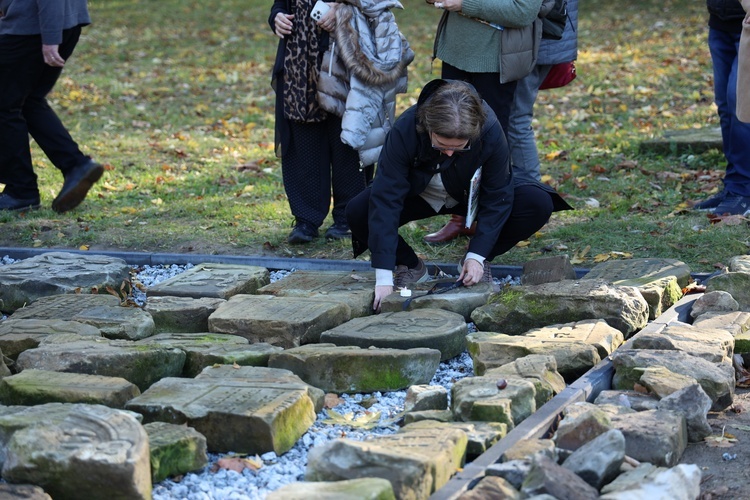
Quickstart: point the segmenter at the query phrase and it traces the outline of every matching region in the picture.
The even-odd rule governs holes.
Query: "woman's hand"
[[[60,55],[58,51],[60,45],[43,45],[42,49],[44,61],[47,65],[54,67],[64,67],[65,61]]]
[[[279,12],[274,19],[275,31],[276,36],[283,39],[287,35],[291,35],[293,28],[293,21],[294,15],[286,14]]]
[[[481,281],[484,271],[484,266],[475,259],[467,258],[464,262],[461,273],[459,276],[458,280],[463,282],[465,286],[471,286]]]
[[[382,300],[393,292],[393,285],[381,285],[379,286],[375,286],[375,296],[373,304],[373,312],[380,313]]]
[[[437,8],[443,9],[448,11],[459,12],[462,10],[462,0],[432,0],[434,1],[425,0],[429,3],[433,5]]]
[[[331,32],[335,29],[336,23],[336,18],[335,11],[338,5],[334,2],[335,3],[327,3],[328,6],[331,7],[321,19],[316,23],[319,27],[327,31]]]

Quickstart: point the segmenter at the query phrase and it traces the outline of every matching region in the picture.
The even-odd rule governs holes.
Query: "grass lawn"
[[[31,213],[0,214],[0,246],[251,255],[345,259],[352,257],[348,243],[317,240],[307,246],[290,246],[285,242],[292,223],[281,180],[280,162],[273,153],[273,93],[269,83],[277,42],[267,23],[271,1],[97,0],[89,3],[94,24],[88,28],[49,100],[85,152],[106,165],[106,173],[79,209],[60,215],[47,208],[63,183],[60,174],[34,145],[33,154],[45,208]],[[707,45],[707,15],[704,3],[683,0],[643,1],[612,3],[580,0],[578,78],[566,88],[542,91],[536,109],[536,127],[546,181],[557,188],[577,210],[555,215],[540,233],[494,262],[513,266],[541,256],[569,254],[577,267],[590,267],[600,260],[648,257],[674,258],[688,263],[694,272],[710,272],[733,256],[748,252],[748,220],[737,217],[712,220],[688,207],[720,189],[724,166],[723,156],[717,149],[701,153],[641,153],[639,143],[668,131],[719,126],[713,101],[711,63]],[[439,12],[420,1],[408,0],[396,16],[417,57],[410,67],[409,93],[398,96],[399,111],[413,104],[424,83],[439,76],[439,62],[431,64],[432,43]],[[444,262],[458,259],[465,250],[465,238],[442,246],[426,246],[420,238],[442,226],[446,219],[437,217],[403,227],[403,233],[428,260]]]

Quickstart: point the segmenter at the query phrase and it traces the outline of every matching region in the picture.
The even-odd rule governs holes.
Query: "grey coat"
[[[543,39],[540,45],[537,60],[537,64],[542,65],[550,65],[577,60],[578,20],[578,0],[567,0],[568,20],[563,35],[562,39],[558,40]]]
[[[43,45],[59,45],[62,41],[62,31],[70,28],[91,24],[87,6],[87,0],[0,0],[0,35],[41,35]]]

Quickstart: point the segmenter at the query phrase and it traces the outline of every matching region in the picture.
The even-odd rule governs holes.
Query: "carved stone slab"
[[[210,297],[226,299],[237,294],[249,294],[256,293],[258,289],[270,282],[269,271],[264,267],[228,264],[202,263],[174,277],[159,283],[148,289],[148,296],[174,296],[198,298],[203,297]]]
[[[0,267],[0,311],[12,312],[42,297],[76,292],[88,294],[92,289],[103,290],[108,286],[118,290],[124,280],[128,279],[130,268],[122,259],[99,255],[77,254],[62,252],[50,252]]]
[[[418,310],[386,313],[367,317],[357,318],[322,333],[320,337],[320,342],[335,344],[341,346],[349,345],[367,348],[371,346],[383,348],[404,349],[423,347],[440,350],[442,360],[446,360],[461,354],[465,349],[468,329],[464,318],[459,314],[439,309],[416,309]]]
[[[525,285],[536,285],[546,283],[555,282],[568,279],[573,280],[577,278],[576,272],[571,263],[568,255],[560,255],[551,257],[532,260],[524,264],[522,272],[521,283]]]
[[[600,279],[588,279],[584,280],[566,280],[554,283],[508,287],[493,296],[487,304],[474,310],[470,317],[480,331],[497,332],[513,335],[520,335],[531,329],[544,327],[553,324],[561,324],[589,319],[605,319],[607,323],[621,331],[626,337],[647,325],[649,313],[649,305],[638,290],[631,286],[614,285]]]
[[[0,380],[0,403],[8,405],[35,405],[55,402],[66,403],[76,403],[99,404],[114,408],[124,408],[126,402],[140,394],[140,390],[133,384],[122,378],[73,373],[55,372],[41,370],[29,369],[17,374]]]
[[[395,500],[393,488],[388,480],[380,478],[363,478],[349,480],[325,482],[313,482],[299,481],[285,485],[266,496],[266,500],[291,500],[332,499],[342,500],[347,499],[362,499]]]
[[[154,322],[150,314],[137,307],[123,307],[119,306],[100,306],[87,309],[73,316],[72,320],[91,325],[101,330],[102,336],[111,339],[117,339],[136,340],[145,338],[153,335],[155,328]]]
[[[522,357],[534,354],[554,356],[558,371],[566,380],[571,382],[582,375],[602,360],[594,346],[581,342],[560,341],[522,336],[514,336],[485,332],[475,332],[468,336],[468,349],[473,359],[475,373],[482,376],[488,369],[500,367]]]
[[[76,315],[88,309],[101,306],[119,306],[120,300],[116,297],[108,294],[96,295],[89,295],[67,294],[65,295],[58,295],[41,298],[29,305],[17,310],[13,314],[13,319],[71,320]]]
[[[369,393],[379,391],[385,392],[405,389],[412,385],[428,383],[436,373],[440,360],[440,352],[434,349],[418,348],[405,350],[376,348],[363,349],[353,346],[336,346],[332,344],[311,344],[270,355],[269,367],[288,369],[306,382],[327,392],[342,393]]]
[[[144,344],[152,344],[184,350],[186,359],[182,375],[188,377],[196,377],[204,368],[217,364],[224,364],[246,366],[267,366],[269,357],[272,353],[281,352],[282,348],[265,343],[249,344],[246,338],[235,335],[230,335],[211,333],[163,333],[138,342]]]
[[[714,363],[726,362],[730,365],[735,343],[734,338],[729,332],[719,329],[698,328],[691,325],[676,322],[666,326],[663,330],[657,333],[641,332],[633,337],[632,348],[637,349],[654,349],[677,350],[683,351],[694,356],[700,357]]]
[[[44,484],[45,490],[54,498],[110,498],[115,491],[124,498],[151,499],[152,484],[150,474],[148,437],[141,424],[130,413],[97,405],[51,403],[27,408],[11,413],[0,414],[0,426],[4,450],[3,477],[10,482]]]
[[[506,383],[502,386],[498,384],[498,378],[485,376],[480,377],[467,377],[456,382],[452,387],[451,409],[457,420],[465,421],[480,421],[505,423],[509,429],[517,425],[531,415],[536,409],[535,385],[530,381],[519,379],[503,379]]]
[[[317,297],[347,303],[351,309],[353,318],[372,314],[372,305],[374,298],[375,272],[369,272],[301,271],[296,271],[282,279],[258,289],[258,294],[293,297]]]
[[[162,379],[141,395],[128,403],[127,408],[142,414],[147,422],[160,421],[176,424],[188,424],[206,437],[208,450],[214,452],[264,453],[273,451],[279,455],[289,450],[314,422],[316,417],[313,404],[305,388],[291,388],[283,384],[259,383],[233,378],[219,378],[208,377],[192,379],[172,378]]]
[[[536,396],[536,406],[539,408],[557,394],[563,391],[566,386],[565,379],[557,372],[557,362],[553,356],[529,355],[502,366],[486,370],[483,376],[492,377],[497,379],[518,378],[527,380],[535,384]]]
[[[531,330],[524,335],[527,337],[559,341],[564,342],[582,342],[594,346],[598,351],[600,358],[604,359],[608,356],[624,342],[623,334],[618,330],[608,325],[606,321],[602,320],[585,320],[577,322],[557,325],[553,325],[543,328]]]
[[[208,331],[208,318],[225,299],[205,297],[200,298],[163,296],[148,297],[144,310],[152,316],[156,333],[173,333],[177,332],[198,333]]]
[[[649,319],[655,319],[680,299],[682,295],[681,289],[688,285],[691,279],[689,266],[681,261],[670,259],[629,259],[631,260],[609,261],[600,263],[593,267],[582,279],[602,279],[616,285],[633,286],[639,290],[649,305],[650,313]]]
[[[399,432],[408,432],[408,431],[421,428],[436,429],[447,428],[445,429],[457,428],[463,431],[467,434],[468,441],[467,448],[467,457],[476,457],[483,453],[496,442],[507,434],[507,425],[497,422],[444,422],[424,421],[424,420],[406,425],[399,430]]]
[[[208,461],[206,442],[206,438],[194,429],[189,427],[161,422],[153,422],[144,425],[149,441],[152,482],[159,482],[169,477],[199,470],[206,466]]]
[[[470,321],[471,312],[478,307],[485,304],[494,291],[492,283],[479,283],[470,287],[463,287],[437,294],[427,294],[428,290],[437,284],[443,282],[452,283],[456,279],[447,279],[420,283],[410,286],[414,299],[410,301],[406,310],[411,311],[419,309],[441,309],[462,315],[466,321]],[[407,298],[401,297],[399,293],[393,293],[385,298],[381,304],[381,312],[398,312],[403,310],[403,305]]]
[[[24,351],[20,354],[16,363],[18,370],[32,369],[89,374],[123,378],[136,385],[142,391],[161,378],[180,375],[185,361],[185,354],[182,350],[150,345],[137,345],[130,341],[102,339],[98,341],[82,340],[75,340],[68,342],[44,342],[37,348]]]
[[[379,437],[366,441],[356,441],[348,439],[339,439],[312,448],[308,456],[308,462],[305,479],[309,481],[335,481],[369,477],[377,477],[388,479],[392,484],[396,498],[424,499],[444,485],[462,464],[467,444],[466,434],[462,430],[456,429],[437,428],[439,429],[415,429],[408,432]]]
[[[701,358],[682,351],[669,350],[618,349],[611,357],[615,371],[612,382],[612,389],[632,390],[635,384],[639,382],[645,368],[656,366],[662,366],[677,374],[686,375],[695,378],[713,402],[712,410],[720,411],[732,404],[735,386],[734,370],[730,364],[724,363],[713,363]]]
[[[264,342],[274,345],[289,348],[319,341],[321,332],[335,327],[349,320],[352,314],[349,306],[341,302],[316,298],[280,297],[265,295],[243,295],[235,296],[220,306],[209,318],[209,331],[246,337],[251,343]]]
[[[37,347],[41,340],[51,335],[64,334],[72,334],[96,337],[101,337],[101,331],[96,327],[73,321],[59,320],[13,319],[0,322],[0,351],[6,356],[14,360],[25,350]]]
[[[243,366],[237,367],[226,365],[214,365],[204,369],[196,378],[210,378],[239,379],[251,384],[269,384],[282,385],[287,388],[292,389],[296,389],[301,388],[307,391],[309,396],[314,403],[316,414],[323,410],[325,392],[307,383],[291,371],[284,369],[275,368]]]

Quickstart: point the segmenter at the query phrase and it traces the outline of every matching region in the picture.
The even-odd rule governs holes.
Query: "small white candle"
[[[400,291],[400,296],[403,297],[411,297],[412,293],[413,292],[409,289],[405,288],[401,288]]]

